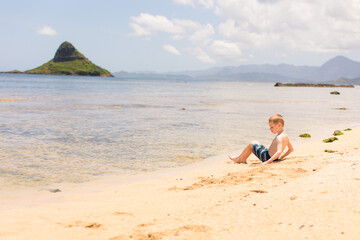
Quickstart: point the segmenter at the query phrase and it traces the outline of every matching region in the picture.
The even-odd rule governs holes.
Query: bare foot
[[[239,163],[239,161],[238,157],[235,158],[230,156],[228,153],[227,155],[229,158],[231,160],[235,163]]]
[[[246,164],[246,159],[245,161],[241,160],[240,156],[236,157],[231,157],[228,153],[227,155],[229,158],[231,160],[235,163],[242,163]]]

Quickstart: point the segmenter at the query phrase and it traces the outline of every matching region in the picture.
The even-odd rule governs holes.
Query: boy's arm
[[[294,149],[290,141],[291,140],[288,140],[288,144],[287,145],[288,149],[283,155],[278,158],[281,159],[282,159],[289,155],[290,153],[294,151]]]
[[[274,154],[269,160],[262,163],[263,164],[265,165],[266,164],[270,163],[279,158],[282,152],[281,149],[282,151],[282,143],[281,139],[279,141],[278,139],[276,143],[276,147],[277,151]]]

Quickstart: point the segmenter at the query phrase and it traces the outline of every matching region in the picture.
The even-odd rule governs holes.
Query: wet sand
[[[360,234],[360,166],[360,129],[354,129],[339,137],[338,141],[327,143],[311,141],[300,146],[295,146],[295,151],[286,160],[268,165],[248,164],[234,164],[228,161],[225,155],[195,165],[164,173],[145,174],[124,184],[123,179],[113,178],[88,184],[61,186],[61,192],[38,191],[30,190],[25,193],[4,194],[0,198],[0,239],[106,239],[113,240],[136,239],[356,239]],[[250,163],[259,162],[251,155]]]

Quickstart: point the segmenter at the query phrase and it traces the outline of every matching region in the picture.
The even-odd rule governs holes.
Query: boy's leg
[[[256,144],[260,144],[256,141],[252,141],[245,147],[241,154],[237,157],[232,157],[228,155],[229,159],[235,162],[236,163],[244,163],[246,164],[247,159],[251,154],[253,150],[253,145]]]

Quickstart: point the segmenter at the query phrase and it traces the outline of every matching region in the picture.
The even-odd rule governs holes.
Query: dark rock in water
[[[332,92],[329,93],[335,95],[340,95],[340,92],[336,91],[332,91]]]
[[[274,85],[276,87],[333,87],[350,88],[354,88],[354,86],[352,85],[343,85],[327,84],[319,83],[321,84],[304,83],[279,83],[279,82]]]
[[[70,43],[69,42],[65,42],[61,44],[57,51],[53,60],[55,62],[62,62],[78,60],[82,60],[86,59],[84,55],[77,51],[74,46]]]

